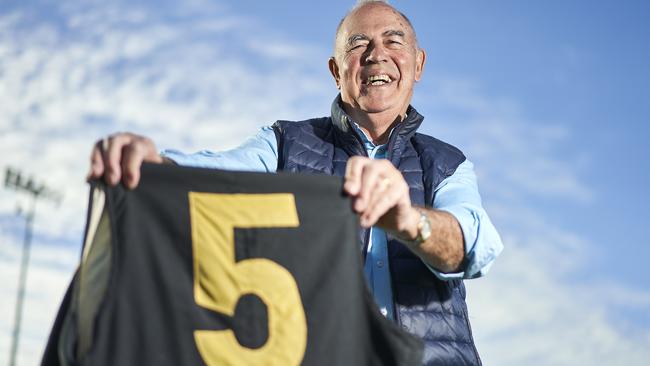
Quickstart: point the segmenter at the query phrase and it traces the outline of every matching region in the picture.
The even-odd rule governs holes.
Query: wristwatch
[[[420,215],[417,225],[417,234],[415,238],[411,240],[412,239],[397,238],[402,242],[408,245],[419,246],[424,242],[430,237],[432,232],[431,223],[429,218],[427,214],[422,210],[416,208],[416,209]]]

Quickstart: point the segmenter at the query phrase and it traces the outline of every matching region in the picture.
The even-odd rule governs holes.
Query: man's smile
[[[376,75],[371,75],[366,78],[363,82],[364,85],[371,86],[379,86],[387,84],[393,81],[392,80],[392,79],[389,75],[385,74],[378,74]]]

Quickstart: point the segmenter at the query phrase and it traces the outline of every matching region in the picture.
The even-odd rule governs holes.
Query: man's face
[[[335,57],[330,60],[330,69],[340,89],[342,100],[356,110],[367,114],[387,112],[396,116],[404,114],[410,102],[415,81],[419,80],[423,69],[425,56],[423,51],[417,48],[414,32],[405,19],[395,10],[385,4],[369,4],[358,9],[349,15],[343,23],[336,41]]]

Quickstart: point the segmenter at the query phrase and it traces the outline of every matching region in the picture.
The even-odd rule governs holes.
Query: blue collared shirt
[[[476,278],[485,275],[503,248],[499,235],[482,206],[473,165],[468,159],[459,165],[454,173],[445,179],[436,187],[433,208],[449,212],[458,220],[463,234],[465,246],[466,264],[459,273],[443,273],[430,266],[432,273],[442,280]],[[278,160],[276,136],[271,127],[263,127],[259,132],[234,149],[221,152],[204,150],[191,154],[186,154],[176,150],[162,150],[161,155],[175,161],[178,165],[228,170],[275,172]],[[385,316],[392,318],[394,313],[392,291],[389,268],[386,233],[380,228],[372,227],[364,271],[378,307]],[[356,126],[354,127],[362,138],[369,157],[379,159],[386,157],[386,145],[376,145]]]

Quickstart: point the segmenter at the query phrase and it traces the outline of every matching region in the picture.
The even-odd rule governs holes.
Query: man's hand
[[[389,161],[384,159],[376,160],[365,157],[356,156],[349,159],[346,168],[344,191],[353,198],[353,209],[360,217],[360,224],[365,228],[376,225],[406,242],[414,240],[418,234],[418,223],[421,215],[419,211],[411,205],[409,188],[401,173]],[[416,255],[420,256],[423,260],[442,272],[453,272],[458,271],[464,257],[464,240],[460,226],[455,217],[447,212],[431,209],[420,208],[428,217],[431,224],[432,233],[429,239],[417,246],[407,245]]]
[[[411,204],[408,186],[402,175],[389,161],[384,159],[376,160],[359,156],[349,158],[346,168],[344,191],[353,198],[353,209],[360,217],[360,223],[364,228],[376,225],[392,233],[402,237],[414,238],[417,234],[417,223],[420,215]]]
[[[160,163],[164,162],[163,158],[159,155],[156,147],[152,140],[148,138],[130,133],[117,133],[96,142],[91,153],[91,164],[87,179],[97,179],[103,177],[105,182],[109,185],[113,186],[122,181],[127,188],[132,189],[136,187],[139,182],[140,176],[140,168],[143,162]]]

